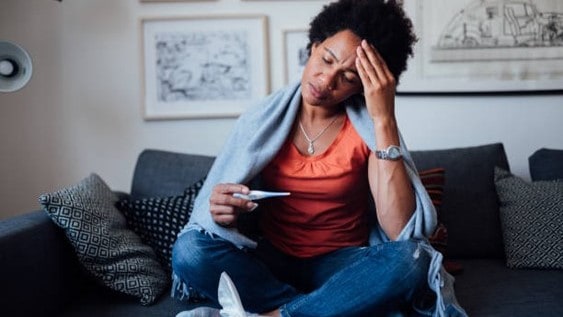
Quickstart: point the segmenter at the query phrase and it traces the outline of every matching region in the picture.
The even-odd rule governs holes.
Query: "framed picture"
[[[267,17],[262,15],[255,16],[213,16],[154,18],[145,18],[141,20],[142,27],[144,103],[144,119],[202,118],[209,117],[236,117],[248,107],[269,93],[269,84],[267,24]]]
[[[563,0],[421,0],[404,2],[405,10],[412,20],[419,40],[415,47],[414,58],[409,61],[409,65],[397,88],[398,93],[471,93],[553,91],[563,90]]]
[[[301,74],[309,56],[307,48],[308,40],[308,33],[306,29],[297,29],[295,30],[287,30],[283,31],[285,72],[285,83],[293,82],[301,78]]]
[[[141,2],[195,2],[212,1],[217,1],[215,0],[138,0]]]

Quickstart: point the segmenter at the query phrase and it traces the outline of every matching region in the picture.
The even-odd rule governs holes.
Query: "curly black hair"
[[[412,22],[406,15],[398,1],[394,0],[340,0],[324,6],[323,10],[310,22],[308,51],[310,55],[312,44],[321,42],[342,30],[349,30],[375,47],[386,62],[388,67],[398,83],[400,75],[407,67],[407,59],[413,55],[413,45],[417,40],[413,30]]]

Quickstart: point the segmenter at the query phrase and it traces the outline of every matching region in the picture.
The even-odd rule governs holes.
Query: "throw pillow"
[[[444,255],[443,265],[447,272],[454,274],[461,272],[463,270],[460,263],[447,258],[447,252],[448,232],[443,220],[443,217],[441,208],[443,197],[445,181],[445,168],[433,168],[430,169],[419,171],[419,176],[425,188],[429,195],[437,213],[438,220],[438,224],[433,234],[429,238],[431,245],[438,251]]]
[[[171,271],[171,259],[173,246],[178,234],[188,221],[191,214],[195,198],[203,185],[205,178],[203,178],[186,189],[182,196],[177,196],[148,198],[136,200],[123,200],[118,203],[117,206],[125,216],[128,226],[141,237],[142,241],[153,248],[160,263],[169,271]]]
[[[498,213],[499,209],[497,196],[494,181],[494,167],[498,166],[508,170],[509,168],[504,146],[500,143],[479,146],[436,150],[410,151],[417,168],[421,170],[437,167],[443,167],[447,172],[447,181],[444,187],[444,194],[441,209],[441,219],[448,229],[448,256],[459,258],[503,258],[504,254],[500,221]]]
[[[157,261],[154,253],[149,246],[142,243],[140,238],[132,231],[127,229],[125,218],[114,206],[117,197],[100,177],[95,174],[91,175],[74,185],[55,192],[41,195],[39,199],[40,203],[55,224],[64,229],[66,236],[72,245],[80,262],[88,272],[94,276],[99,282],[116,291],[136,297],[144,305],[152,304],[168,287],[170,278]]]
[[[443,223],[440,211],[440,208],[442,203],[443,191],[445,179],[445,168],[434,168],[426,170],[419,171],[419,176],[424,187],[429,195],[437,213],[438,223],[436,230],[429,239],[434,248],[443,254],[445,254],[447,246],[447,229]]]
[[[528,182],[500,168],[495,168],[495,183],[500,204],[500,216],[505,248],[507,266],[511,268],[520,268],[563,269],[563,181],[546,181]]]

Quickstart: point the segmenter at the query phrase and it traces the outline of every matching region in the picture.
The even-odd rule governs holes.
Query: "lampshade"
[[[27,84],[31,78],[32,74],[32,61],[29,54],[21,47],[13,43],[5,41],[0,41],[0,92],[11,92],[19,90]]]

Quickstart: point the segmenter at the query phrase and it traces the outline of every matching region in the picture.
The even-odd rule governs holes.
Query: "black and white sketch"
[[[550,58],[557,57],[555,50],[551,50],[551,54],[545,50],[538,50],[538,48],[563,47],[563,11],[545,11],[532,0],[474,0],[459,10],[448,22],[432,50],[432,61],[444,60],[499,59],[521,59]],[[500,49],[504,50],[491,51],[487,54],[477,49]],[[537,48],[532,51],[528,48]],[[505,50],[511,49],[509,53]],[[463,54],[458,53],[463,50]]]
[[[156,54],[157,97],[159,102],[247,99],[251,96],[251,70],[253,66],[251,53],[248,48],[248,36],[247,32],[225,31],[226,32],[161,33],[155,34]]]
[[[307,48],[308,40],[308,33],[306,29],[298,29],[296,30],[288,30],[284,31],[285,69],[285,82],[287,83],[299,80],[309,57],[309,52]]]
[[[563,90],[563,1],[559,0],[420,0],[403,2],[405,9],[415,26],[415,31],[419,40],[415,46],[414,57],[409,63],[407,70],[401,79],[398,89],[398,93],[474,92]]]
[[[266,16],[228,16],[226,17],[197,17],[154,19],[146,19],[142,20],[144,53],[145,119],[157,119],[203,117],[229,117],[238,115],[269,92],[269,85],[267,55]]]

